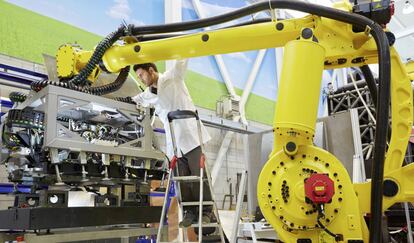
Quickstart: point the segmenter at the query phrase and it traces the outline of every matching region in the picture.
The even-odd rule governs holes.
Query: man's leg
[[[188,160],[189,169],[192,175],[200,176],[200,163],[199,165],[201,154],[201,147],[197,147],[183,156]],[[202,219],[203,223],[208,223],[217,221],[212,211],[214,207],[210,206],[203,206],[203,215]],[[203,201],[212,201],[212,199],[209,185],[207,179],[203,184]],[[195,186],[192,187],[192,193],[195,201],[199,201],[200,185],[199,183],[191,183]],[[215,227],[207,227],[203,229],[203,235],[208,235],[214,233],[216,229]],[[194,228],[195,233],[198,234],[198,228]],[[207,178],[206,174],[204,169],[204,177]]]
[[[200,165],[199,163],[201,155],[201,147],[197,147],[184,155],[188,162],[189,172],[190,170],[191,175],[196,176],[200,176]],[[210,190],[208,183],[208,181],[204,181],[203,192],[203,197],[204,201],[212,201]],[[199,183],[191,183],[195,186],[192,187],[192,192],[193,200],[195,201],[199,201]],[[213,211],[211,206],[206,206],[204,207],[203,208],[203,212],[209,212]],[[204,169],[204,177],[206,177],[206,174]]]
[[[184,210],[184,216],[182,222],[180,222],[180,226],[183,227],[187,227],[191,224],[197,219],[197,208],[193,206],[187,206],[183,208]],[[185,202],[194,201],[193,198],[192,188],[194,187],[193,183],[187,182],[181,182],[179,183],[180,187],[180,190],[182,202]],[[188,163],[187,159],[184,157],[177,159],[177,164],[178,176],[187,176],[191,175],[191,172]]]

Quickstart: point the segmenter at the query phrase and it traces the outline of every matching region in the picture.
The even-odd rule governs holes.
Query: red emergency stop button
[[[326,203],[330,202],[334,194],[334,182],[330,179],[328,175],[324,174],[313,174],[308,178],[305,183],[305,193],[306,197],[312,201],[313,203],[320,204]]]

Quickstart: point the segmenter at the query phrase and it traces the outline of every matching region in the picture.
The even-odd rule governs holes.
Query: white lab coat
[[[163,124],[166,134],[166,153],[169,158],[172,158],[174,154],[173,149],[169,125],[167,115],[170,111],[183,110],[196,110],[188,90],[184,82],[184,77],[187,65],[187,60],[177,60],[173,68],[164,73],[160,73],[157,84],[157,94],[153,94],[148,87],[141,93],[131,98],[138,104],[140,104],[146,107],[153,104],[156,113]],[[197,128],[197,123],[195,119],[184,119],[182,120],[175,120],[173,124],[179,157],[189,152],[200,145]],[[205,143],[211,139],[204,125],[202,125],[202,131],[203,143]]]

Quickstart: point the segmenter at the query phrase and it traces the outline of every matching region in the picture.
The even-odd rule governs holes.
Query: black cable
[[[377,100],[378,92],[377,83],[368,65],[365,65],[360,67],[361,70],[365,79],[365,83],[367,84],[371,97],[375,110],[377,106]],[[391,130],[392,129],[388,129],[387,136],[387,141],[390,141],[391,135]],[[389,128],[391,127],[390,122],[389,123]]]
[[[379,25],[372,26],[372,31],[382,33],[382,35],[373,35],[374,38],[377,44],[378,54],[378,59],[381,60],[379,64],[379,88],[376,109],[376,124],[374,147],[374,153],[372,166],[371,191],[371,204],[370,209],[371,209],[370,232],[370,243],[377,243],[381,242],[382,236],[382,220],[383,186],[384,161],[385,157],[387,136],[388,132],[389,111],[390,97],[390,84],[391,74],[390,53],[388,40],[382,29]]]
[[[366,83],[370,92],[371,98],[374,105],[375,108],[377,104],[377,100],[378,90],[376,81],[368,65],[364,65],[360,67],[360,68],[362,72]]]
[[[127,103],[134,104],[136,103],[132,100],[132,98],[128,96],[129,97],[115,97],[114,100]]]
[[[91,93],[92,94],[101,96],[102,95],[108,94],[116,91],[120,89],[125,82],[128,76],[130,69],[130,65],[122,69],[121,69],[121,70],[118,76],[114,82],[104,85],[96,87],[93,87],[87,88],[87,91]]]
[[[19,92],[11,92],[9,95],[9,99],[14,103],[19,102],[17,103],[21,103],[25,101],[27,97],[26,94]]]
[[[105,85],[94,87],[82,87],[77,85],[73,85],[69,86],[67,82],[61,81],[34,81],[31,85],[31,89],[37,92],[39,91],[48,85],[53,85],[62,87],[67,88],[73,90],[100,96],[114,92],[120,89],[127,79],[129,73],[130,67],[128,66],[121,70],[118,76],[114,82]],[[133,104],[131,97],[116,97],[115,100],[127,103]]]
[[[335,239],[335,241],[339,241],[339,239],[342,238],[338,235],[332,232],[324,225],[322,223],[320,220],[324,215],[322,207],[324,206],[320,204],[318,204],[317,207],[318,214],[317,217],[317,222],[318,224],[324,231]]]
[[[124,36],[127,28],[127,27],[123,25],[120,27],[115,31],[106,36],[97,46],[94,51],[91,57],[85,67],[81,70],[77,76],[68,81],[69,87],[73,85],[85,85],[88,77],[98,65],[107,49],[109,49],[120,37]]]
[[[344,84],[344,85],[338,88],[334,91],[334,94],[337,94],[342,93],[347,91],[351,91],[355,90],[355,87],[353,83],[347,83],[349,84]],[[355,82],[357,87],[360,88],[364,88],[366,86],[366,82],[362,80],[359,80]]]
[[[169,38],[182,36],[190,34],[193,34],[190,32],[186,32],[184,33],[172,33],[162,34],[144,35],[136,36],[137,40],[141,42],[163,39]],[[262,23],[270,22],[273,20],[270,18],[262,18],[254,20],[253,20],[237,24],[215,29],[213,30],[219,30],[237,27],[250,25]],[[280,20],[284,20],[282,19],[277,19]]]
[[[338,241],[336,240],[338,236],[334,233],[332,232],[324,226],[320,220],[319,216],[317,219],[317,221],[318,225],[328,234],[334,238],[335,238],[335,241]]]
[[[286,9],[290,9],[317,15],[356,25],[363,28],[368,25],[369,26],[376,23],[375,22],[363,16],[346,12],[341,10],[334,9],[327,7],[306,2],[299,2],[287,0],[271,0],[269,1],[256,3],[225,14],[215,16],[198,20],[160,25],[136,26],[130,25],[129,27],[131,35],[155,34],[176,32],[181,31],[192,30],[215,25],[219,24],[243,17],[261,11],[269,9],[269,5],[271,8]]]
[[[118,88],[119,90],[118,84],[120,81],[105,86],[93,88],[92,87],[89,91],[87,87],[83,87],[86,83],[88,77],[98,65],[106,51],[108,49],[127,32],[127,28],[124,24],[115,31],[106,36],[97,46],[88,62],[82,70],[76,76],[69,80],[65,81],[48,81],[50,80],[36,81],[32,82],[31,89],[37,92],[49,84],[67,88],[83,92],[94,92],[103,94],[109,90]],[[123,76],[122,69],[118,77]]]
[[[57,81],[44,80],[40,81],[33,81],[31,84],[31,89],[36,92],[38,92],[48,85],[52,85],[70,89],[73,90],[83,92],[87,92],[86,87],[84,87],[76,85],[70,85],[65,81]]]
[[[147,35],[141,35],[135,36],[138,41],[141,42],[156,40],[170,38],[183,36],[192,33],[167,33],[169,34],[165,34]]]
[[[271,22],[272,20],[272,18],[265,17],[267,18],[261,18],[248,21],[232,25],[223,27],[224,28],[218,28],[218,30],[221,29],[225,29],[244,26],[255,24]],[[285,19],[279,18],[276,19],[279,21],[280,21]]]

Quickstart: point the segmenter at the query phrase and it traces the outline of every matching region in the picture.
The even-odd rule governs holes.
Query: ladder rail
[[[170,167],[169,172],[169,173],[167,181],[167,185],[164,197],[163,205],[161,215],[160,221],[158,229],[156,242],[160,242],[161,238],[162,230],[165,222],[168,198],[169,195],[170,185],[169,181],[170,183],[172,169]]]
[[[203,177],[204,174],[203,167],[200,167],[200,183],[199,188],[200,186],[199,193],[199,216],[198,221],[199,219],[198,236],[199,242],[202,243],[202,239],[203,235],[202,234],[203,228],[202,224],[203,224],[202,220],[203,210],[203,198],[204,200],[203,190],[204,186]]]
[[[178,208],[178,223],[182,221],[183,219],[184,212],[184,208],[182,200],[181,188],[180,183],[175,181],[173,175],[172,180],[173,180],[172,183],[175,183],[176,189],[177,187],[177,192],[176,196]],[[188,230],[187,229],[179,227],[178,230],[178,239],[181,239],[182,242],[187,242],[188,240],[187,232],[186,234],[184,231],[184,230]],[[178,170],[176,167],[176,174],[178,174]]]
[[[222,243],[224,243],[224,235],[218,212],[212,184],[211,176],[209,172],[208,167],[206,164],[206,160],[205,151],[203,140],[202,138],[201,121],[200,119],[197,119],[197,128],[200,141],[201,152],[202,154],[200,160],[201,173],[203,173],[203,169],[205,169],[207,179],[210,191],[210,195],[214,205],[213,206],[213,212],[216,218],[217,224],[218,222],[219,228],[218,226],[220,236]],[[202,191],[203,189],[203,174],[201,174],[200,177],[200,208],[199,212],[202,212],[202,205],[203,195]],[[200,234],[202,238],[201,230],[200,226],[199,228],[199,236]],[[199,217],[201,217],[202,213],[199,213]],[[200,222],[202,221],[200,218]]]
[[[216,202],[214,193],[213,192],[212,181],[211,176],[209,171],[208,166],[205,166],[205,170],[208,182],[209,188],[211,192],[211,198],[213,202],[213,209],[217,222],[219,225],[219,227],[218,227],[221,240],[222,243],[226,242],[225,241],[224,234],[218,210]]]

